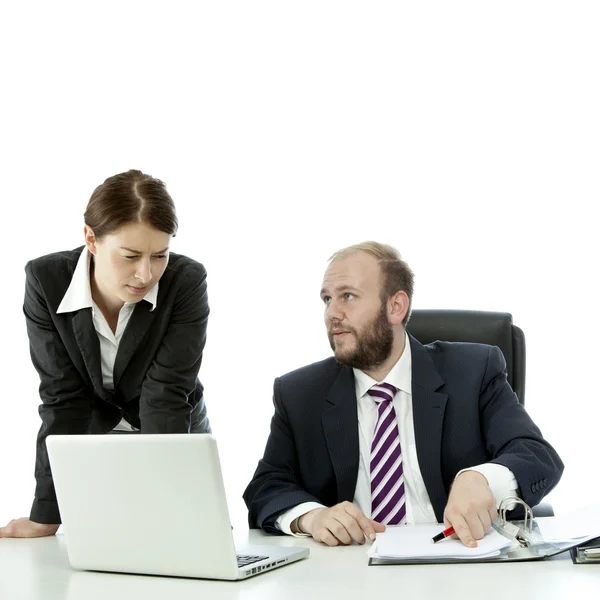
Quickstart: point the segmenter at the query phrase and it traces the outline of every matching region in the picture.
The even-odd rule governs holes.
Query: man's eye
[[[344,296],[347,300],[351,300],[355,298],[354,294],[349,293],[345,293]]]
[[[322,298],[323,301],[326,305],[330,303],[331,301],[331,297],[327,296],[326,296]]]
[[[154,258],[157,259],[161,260],[166,258],[166,254],[162,254],[164,255],[155,255]]]
[[[125,256],[125,258],[130,260],[134,260],[138,258],[137,256]]]

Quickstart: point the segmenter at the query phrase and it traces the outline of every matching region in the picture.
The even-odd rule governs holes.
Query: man
[[[274,380],[274,413],[264,455],[244,495],[251,527],[261,527],[267,532],[309,536],[328,545],[362,543],[390,525],[445,522],[467,546],[475,547],[496,517],[498,504],[506,497],[517,495],[532,507],[559,482],[564,464],[523,409],[507,381],[505,360],[499,348],[478,344],[438,342],[425,346],[406,333],[413,292],[413,273],[395,249],[375,242],[366,242],[334,253],[324,277],[321,291],[328,337],[335,356],[292,372]]]

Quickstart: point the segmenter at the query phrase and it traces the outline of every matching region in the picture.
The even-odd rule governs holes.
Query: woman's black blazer
[[[114,367],[114,392],[103,388],[99,340],[94,327],[90,308],[60,314],[56,312],[68,288],[83,248],[47,255],[27,263],[24,307],[32,361],[41,378],[40,393],[42,403],[38,409],[43,423],[38,434],[35,472],[36,490],[30,518],[39,523],[60,523],[60,518],[45,443],[46,437],[51,434],[108,433],[124,418],[144,433],[182,433],[190,430],[191,411],[202,416],[201,430],[210,431],[203,396],[203,388],[198,378],[205,342],[209,310],[206,286],[206,271],[203,265],[185,256],[172,253],[160,282],[156,307],[152,312],[150,303],[143,301],[137,303],[119,345]]]

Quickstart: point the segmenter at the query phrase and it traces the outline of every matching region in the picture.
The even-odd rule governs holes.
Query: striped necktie
[[[388,525],[406,524],[405,489],[398,424],[395,410],[392,402],[397,390],[393,385],[385,383],[375,385],[369,389],[368,393],[378,405],[378,417],[372,443],[370,460],[371,480],[372,520]]]

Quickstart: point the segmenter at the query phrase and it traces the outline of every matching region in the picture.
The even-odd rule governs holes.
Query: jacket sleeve
[[[35,497],[29,518],[37,523],[54,524],[61,523],[46,447],[46,437],[51,434],[66,434],[87,433],[91,419],[92,403],[85,390],[85,385],[72,362],[50,315],[41,285],[34,273],[32,263],[26,265],[26,283],[24,308],[32,362],[40,377],[39,391],[42,402],[39,409],[42,424],[38,434],[35,473],[36,482]]]
[[[242,496],[249,510],[249,527],[254,528],[259,527],[270,533],[282,534],[274,523],[280,514],[304,502],[315,502],[323,505],[320,499],[307,492],[302,485],[299,475],[296,444],[281,397],[281,385],[279,377],[274,384],[274,402],[275,410],[263,458],[259,462],[253,477]]]
[[[206,272],[203,266],[196,263],[188,266],[181,274],[181,282],[167,329],[142,385],[139,412],[142,433],[184,433],[190,431],[191,411],[195,407],[194,393],[201,364],[206,338],[209,309],[207,293]],[[201,431],[211,432],[200,385],[196,393],[197,402],[201,404],[199,412],[202,420]]]
[[[499,348],[491,346],[480,396],[481,424],[488,452],[491,457],[490,462],[505,466],[512,471],[518,483],[522,499],[530,506],[536,506],[547,493],[553,489],[560,479],[563,471],[564,465],[554,448],[544,439],[541,432],[518,401],[507,380],[506,363]]]

